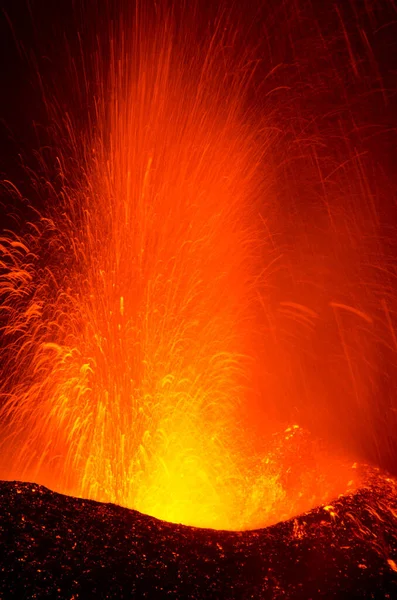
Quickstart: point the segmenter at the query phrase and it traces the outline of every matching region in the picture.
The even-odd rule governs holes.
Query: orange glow
[[[90,107],[85,128],[48,101],[48,109],[56,121],[54,144],[58,168],[56,180],[38,181],[47,201],[45,209],[22,237],[7,233],[2,240],[1,288],[4,337],[1,424],[2,454],[1,475],[9,478],[31,480],[65,493],[123,505],[169,521],[221,529],[249,529],[268,525],[324,502],[332,509],[331,500],[357,483],[342,459],[332,458],[297,425],[275,435],[269,418],[280,417],[277,400],[287,394],[290,408],[300,403],[301,388],[287,387],[302,366],[294,353],[293,360],[273,332],[285,320],[295,321],[288,331],[312,330],[322,310],[310,304],[310,291],[296,299],[285,293],[273,315],[266,294],[269,274],[283,253],[268,233],[262,213],[277,201],[267,180],[274,176],[268,155],[273,136],[273,123],[252,123],[246,93],[255,69],[247,52],[238,52],[234,45],[236,34],[216,21],[199,44],[192,42],[188,25],[182,36],[172,16],[163,15],[147,21],[140,15],[132,28],[124,23],[110,31],[107,62],[97,47],[90,75],[75,85],[81,95],[85,88]],[[370,326],[374,321],[360,302],[353,306],[347,297],[331,295],[329,278],[324,286],[328,311],[335,314],[333,334],[342,348],[344,368],[350,367],[341,314]],[[327,271],[317,256],[310,264],[325,280]],[[262,406],[256,432],[252,430],[258,404]],[[341,225],[337,242],[351,235]],[[315,389],[322,373],[314,372]],[[336,230],[337,210],[330,226]],[[314,354],[322,342],[309,349]],[[341,283],[335,275],[334,290]]]

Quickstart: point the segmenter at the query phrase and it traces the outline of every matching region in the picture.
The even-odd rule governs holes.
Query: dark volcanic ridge
[[[320,507],[298,517],[261,530],[242,532],[231,532],[200,529],[168,523],[119,506],[65,496],[33,483],[0,482],[0,533],[1,555],[0,598],[178,598],[189,599],[212,598],[216,599],[253,598],[397,598],[397,481],[376,469],[364,467],[365,483],[358,491],[339,498],[332,505]]]

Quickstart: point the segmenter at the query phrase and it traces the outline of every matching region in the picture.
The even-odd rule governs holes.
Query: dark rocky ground
[[[0,482],[0,598],[68,598],[148,598],[213,599],[342,598],[397,598],[397,482],[373,469],[368,471],[366,485],[353,494],[340,498],[329,507],[318,508],[299,517],[262,530],[247,532],[225,532],[192,528],[167,523],[118,506],[64,496],[35,484],[15,482]]]

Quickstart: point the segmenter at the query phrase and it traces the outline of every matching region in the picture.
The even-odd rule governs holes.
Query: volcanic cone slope
[[[357,598],[397,598],[397,481],[377,470],[367,469],[366,484],[354,493],[340,498],[328,506],[316,508],[308,513],[262,530],[242,532],[228,532],[194,528],[167,523],[119,506],[64,496],[32,483],[0,482],[1,598],[170,598]]]

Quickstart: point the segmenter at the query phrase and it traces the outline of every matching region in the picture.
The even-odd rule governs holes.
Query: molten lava
[[[297,426],[275,435],[262,417],[259,439],[247,432],[246,407],[269,403],[275,386],[259,387],[273,354],[271,316],[267,312],[266,277],[282,254],[268,234],[262,214],[271,198],[271,160],[266,157],[273,134],[271,123],[252,123],[247,95],[254,67],[235,30],[220,18],[210,21],[204,33],[195,26],[195,13],[179,15],[161,10],[150,16],[138,10],[134,22],[111,25],[107,40],[81,62],[84,67],[72,83],[87,105],[85,126],[46,96],[47,107],[53,122],[53,153],[58,172],[35,177],[34,184],[44,199],[45,208],[25,223],[23,235],[5,234],[1,240],[2,347],[1,474],[12,479],[31,480],[72,495],[120,504],[169,521],[221,529],[247,529],[264,526],[325,502],[352,487],[354,478],[341,460],[330,457]],[[279,304],[310,327],[319,314],[296,301]]]

